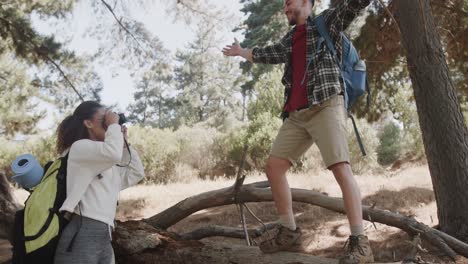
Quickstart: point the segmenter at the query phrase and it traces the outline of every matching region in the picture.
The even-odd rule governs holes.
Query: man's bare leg
[[[355,180],[352,172],[351,167],[347,162],[343,162],[341,163],[335,164],[330,167],[341,189],[343,197],[344,203],[345,208],[350,226],[351,234],[356,236],[362,234],[363,232],[362,206],[361,195],[359,188]]]
[[[286,177],[286,173],[291,166],[290,161],[281,158],[270,156],[267,162],[266,169],[267,178],[268,178],[279,217],[282,225],[294,231],[296,228],[292,206],[292,198],[290,188]]]

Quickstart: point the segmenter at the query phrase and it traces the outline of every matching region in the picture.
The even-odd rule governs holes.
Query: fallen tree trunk
[[[243,245],[237,245],[215,242],[202,242],[194,240],[184,240],[175,234],[168,233],[153,227],[142,221],[130,221],[122,223],[118,223],[115,232],[113,244],[115,249],[117,263],[135,263],[146,264],[159,263],[182,264],[204,264],[211,263],[222,264],[245,263],[268,264],[283,264],[287,263],[302,264],[337,264],[338,260],[324,258],[306,254],[293,252],[282,252],[274,254],[263,254],[258,247],[251,247]]]
[[[125,222],[118,222],[114,234],[113,246],[115,250],[116,258],[116,263],[128,263],[151,264],[155,263],[178,264],[241,264],[245,263],[266,264],[338,264],[338,260],[314,256],[312,255],[294,252],[282,252],[271,254],[264,254],[256,247],[234,244],[215,242],[203,242],[195,240],[184,240],[179,235],[155,228],[151,226],[144,221],[129,221]],[[421,263],[408,260],[404,262],[385,263],[388,264],[401,264],[399,263],[411,264]]]
[[[259,182],[245,185],[240,188],[233,186],[200,194],[186,199],[156,215],[145,220],[152,226],[165,229],[171,226],[190,215],[201,210],[214,207],[233,204],[237,202],[241,203],[254,202],[262,202],[273,201],[272,195],[267,182]],[[369,221],[380,223],[399,228],[403,230],[412,236],[420,234],[421,238],[427,241],[439,249],[446,255],[453,259],[458,254],[468,258],[468,244],[467,244],[442,232],[417,221],[413,218],[394,213],[381,209],[368,206],[363,206],[363,218]],[[309,190],[297,189],[292,189],[292,195],[293,201],[306,203],[322,207],[336,212],[345,213],[343,201],[341,198],[337,198],[329,197],[319,192]]]

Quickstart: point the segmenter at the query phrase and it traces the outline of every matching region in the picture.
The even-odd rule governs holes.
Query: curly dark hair
[[[70,148],[73,143],[81,139],[89,138],[88,130],[83,123],[84,120],[91,119],[94,114],[101,108],[105,107],[99,103],[95,101],[85,101],[78,106],[74,111],[72,115],[67,116],[60,124],[57,129],[57,136],[56,149],[59,154],[63,153],[66,149]]]

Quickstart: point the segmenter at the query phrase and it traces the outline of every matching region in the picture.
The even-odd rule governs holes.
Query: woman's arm
[[[119,167],[120,176],[122,180],[121,190],[122,190],[137,184],[143,179],[145,175],[144,172],[144,168],[141,160],[136,150],[131,147],[129,147],[131,154],[129,152],[127,148],[124,148],[123,159],[122,157],[121,165],[129,165],[124,167]]]
[[[121,127],[117,124],[111,124],[108,128],[105,134],[105,138],[103,142],[86,139],[77,141],[71,146],[69,160],[76,164],[82,164],[82,166],[91,167],[99,173],[107,169],[120,162],[122,158],[122,151],[124,143]]]

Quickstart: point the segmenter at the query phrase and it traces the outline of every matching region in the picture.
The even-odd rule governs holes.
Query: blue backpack
[[[370,100],[370,89],[367,78],[365,61],[359,59],[359,55],[352,43],[345,35],[343,32],[340,33],[342,41],[342,60],[340,61],[327,28],[323,15],[319,15],[314,20],[321,37],[317,46],[318,51],[323,42],[325,42],[329,50],[341,72],[341,77],[345,92],[344,91],[345,104],[348,114],[352,121],[354,129],[362,154],[367,156],[359,133],[354,118],[350,112],[352,107],[358,98],[367,92],[367,108],[369,108]]]

